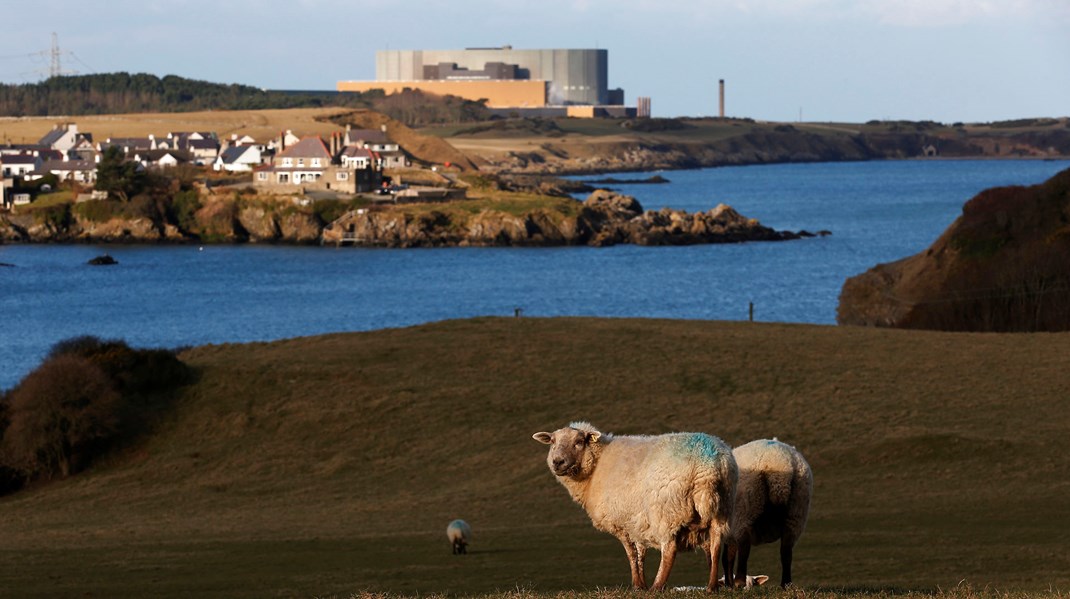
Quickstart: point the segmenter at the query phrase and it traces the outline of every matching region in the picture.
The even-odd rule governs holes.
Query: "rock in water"
[[[107,254],[106,254],[92,258],[86,264],[93,265],[114,265],[119,264],[114,258]]]

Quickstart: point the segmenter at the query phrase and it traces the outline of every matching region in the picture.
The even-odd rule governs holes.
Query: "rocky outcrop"
[[[597,190],[583,202],[577,214],[573,215],[541,209],[518,215],[488,208],[474,215],[438,211],[416,214],[400,209],[351,211],[326,227],[322,237],[324,243],[347,244],[377,247],[428,247],[450,245],[475,246],[542,246],[581,245],[604,246],[625,243],[644,245],[676,245],[798,239],[799,234],[772,230],[724,205],[703,213],[690,213],[668,209],[645,212],[639,202],[633,198],[605,190]]]
[[[878,265],[863,274],[848,279],[842,288],[836,318],[840,324],[967,331],[1070,331],[1070,230],[1070,170],[1065,170],[1039,186],[995,188],[982,192],[964,205],[962,215],[924,252],[891,263]]]

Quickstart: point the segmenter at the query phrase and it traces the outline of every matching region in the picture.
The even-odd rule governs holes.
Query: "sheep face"
[[[587,431],[569,427],[565,427],[552,433],[540,432],[533,435],[534,439],[540,442],[551,446],[548,453],[547,462],[550,469],[556,476],[578,478],[589,467],[589,463],[593,460],[591,446],[599,441],[601,433],[594,431]]]

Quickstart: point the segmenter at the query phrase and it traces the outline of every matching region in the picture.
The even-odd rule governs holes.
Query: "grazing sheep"
[[[716,437],[702,433],[676,433],[653,436],[617,436],[602,433],[586,422],[575,422],[552,433],[540,432],[533,435],[534,440],[551,445],[547,458],[548,466],[573,499],[585,509],[595,528],[616,536],[622,543],[629,559],[632,583],[636,589],[645,589],[644,560],[647,547],[659,548],[662,559],[652,588],[659,591],[665,587],[678,550],[702,548],[710,558],[709,591],[718,587],[720,560],[727,557],[722,551],[722,544],[727,542],[737,479],[737,468],[729,446]]]
[[[735,587],[744,586],[747,578],[747,564],[751,546],[773,542],[779,539],[782,571],[781,586],[786,588],[792,581],[791,570],[793,547],[805,530],[812,493],[813,479],[810,467],[801,454],[793,446],[774,440],[757,440],[733,449],[733,453],[739,469],[739,478],[732,522],[731,539],[727,552],[726,571],[731,573],[731,566],[738,554],[739,563],[734,580]]]
[[[449,523],[446,532],[448,538],[452,546],[452,554],[467,554],[467,544],[471,541],[472,534],[471,529],[468,523],[461,519],[456,519]]]

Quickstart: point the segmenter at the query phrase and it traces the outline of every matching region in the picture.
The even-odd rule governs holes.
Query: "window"
[[[341,181],[345,181],[349,179],[348,178],[349,173],[344,171],[337,171],[336,176],[337,180]]]
[[[304,159],[302,158],[298,158],[297,161],[297,166],[299,167],[303,167],[304,165]]]
[[[321,165],[320,162],[321,162],[319,158],[313,158],[311,161],[311,166],[315,167],[319,167]]]
[[[293,162],[292,158],[286,157],[288,158],[283,158],[283,166],[293,166]]]
[[[259,181],[266,181],[268,178],[268,173],[262,171],[257,173],[257,177]]]
[[[288,183],[289,181],[289,174],[287,173],[278,173],[277,180],[278,183]]]

